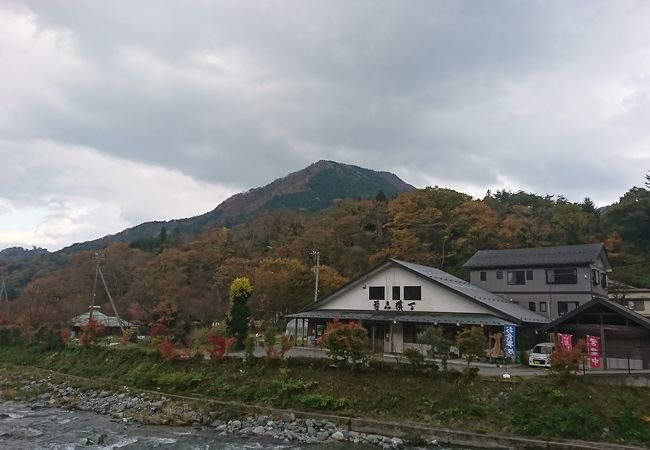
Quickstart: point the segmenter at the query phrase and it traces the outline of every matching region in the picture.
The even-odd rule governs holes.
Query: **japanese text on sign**
[[[509,357],[514,358],[516,351],[516,326],[511,324],[505,324],[503,333],[504,347],[504,351],[505,357]]]
[[[414,311],[415,309],[416,302],[409,302],[405,304],[402,300],[396,300],[392,306],[390,301],[386,300],[382,307],[381,300],[373,300],[373,309],[376,311],[384,310],[386,311],[393,310],[400,312],[405,311],[405,306],[408,306],[408,311]]]

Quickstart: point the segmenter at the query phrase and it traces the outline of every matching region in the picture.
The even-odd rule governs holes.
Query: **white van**
[[[551,365],[551,355],[555,349],[555,344],[547,342],[537,344],[530,352],[528,363],[529,366],[550,367]]]

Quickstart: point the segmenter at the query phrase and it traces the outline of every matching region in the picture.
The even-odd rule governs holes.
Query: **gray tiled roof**
[[[98,311],[93,311],[93,319],[97,320],[102,325],[107,328],[119,328],[119,325],[117,317],[108,316],[105,314]],[[72,326],[79,327],[87,324],[89,319],[89,314],[90,313],[86,312],[75,317],[70,321]],[[120,319],[123,327],[134,327],[135,325],[123,319]]]
[[[649,319],[630,309],[613,301],[596,297],[590,301],[581,305],[577,308],[556,319],[543,327],[544,331],[552,330],[572,318],[579,315],[597,305],[602,305],[611,310],[617,312],[621,315],[643,327],[650,330],[650,319]]]
[[[481,250],[476,252],[463,266],[471,269],[488,268],[530,267],[539,266],[556,266],[561,265],[590,264],[596,261],[604,251],[602,243],[591,244],[512,249],[492,250]],[[611,270],[605,255],[606,269]]]
[[[393,259],[390,259],[395,263],[419,274],[433,281],[472,299],[495,312],[503,314],[512,318],[517,321],[529,323],[548,323],[548,318],[529,310],[498,295],[485,290],[441,270],[435,268]]]
[[[510,322],[495,315],[483,314],[470,314],[411,312],[379,311],[337,310],[324,309],[322,310],[316,310],[300,312],[286,316],[286,318],[291,319],[309,318],[314,319],[333,319],[337,318],[342,319],[368,321],[391,321],[416,323],[478,325],[488,325],[501,326]]]

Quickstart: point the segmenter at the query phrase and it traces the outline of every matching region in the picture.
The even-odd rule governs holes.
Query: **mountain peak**
[[[95,250],[117,241],[130,243],[136,240],[156,236],[164,225],[169,230],[176,228],[187,234],[193,234],[208,226],[231,226],[254,218],[266,212],[286,208],[297,211],[315,212],[331,206],[337,199],[349,199],[374,198],[381,189],[388,198],[416,189],[391,172],[380,172],[356,166],[328,160],[319,160],[305,168],[277,179],[267,185],[236,194],[227,199],[210,212],[195,217],[165,222],[147,222],[116,234],[92,241],[67,247],[64,251]]]

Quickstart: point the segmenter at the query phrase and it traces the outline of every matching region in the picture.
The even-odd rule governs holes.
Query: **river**
[[[12,401],[0,402],[0,448],[8,450],[32,450],[36,449],[69,450],[85,448],[94,449],[146,449],[159,448],[163,450],[184,449],[208,450],[213,449],[236,450],[296,450],[300,449],[317,450],[345,449],[366,450],[381,448],[376,446],[346,443],[314,444],[294,444],[263,437],[221,436],[211,428],[147,426],[133,423],[123,423],[107,416],[85,411],[72,411],[55,408],[45,408],[33,409],[30,403]],[[99,440],[100,444],[92,445]]]

